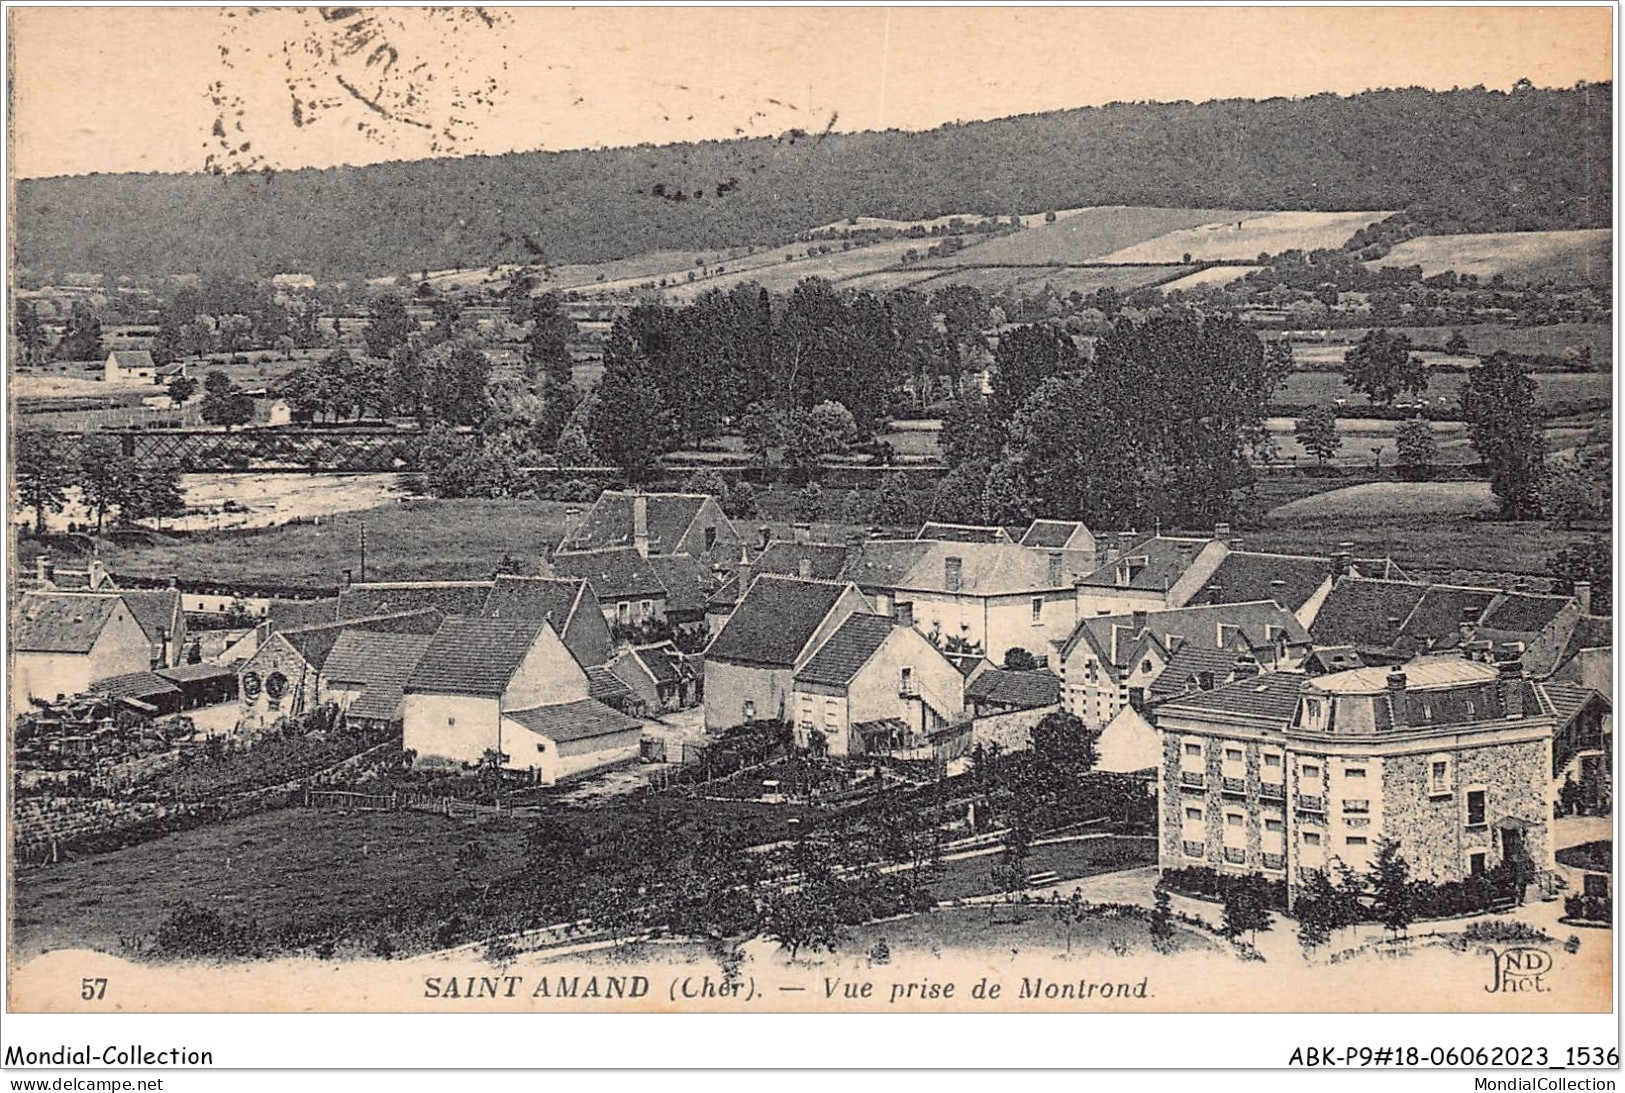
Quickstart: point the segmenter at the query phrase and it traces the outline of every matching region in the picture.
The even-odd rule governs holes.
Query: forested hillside
[[[1395,90],[1291,100],[1114,105],[945,127],[925,133],[785,134],[778,138],[564,153],[531,153],[221,177],[132,175],[23,180],[16,190],[16,259],[35,275],[79,271],[140,275],[219,270],[250,274],[301,271],[328,277],[515,262],[599,262],[657,249],[700,250],[783,240],[809,228],[859,214],[911,220],[951,213],[1004,214],[1107,204],[1255,209],[1403,209],[1430,231],[1447,233],[1604,227],[1611,223],[1611,84],[1564,90],[1464,91]]]

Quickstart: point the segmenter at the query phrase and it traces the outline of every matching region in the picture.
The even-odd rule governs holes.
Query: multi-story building
[[[1315,677],[1285,672],[1269,673],[1187,696],[1155,710],[1162,741],[1160,865],[1165,869],[1199,865],[1301,883],[1310,872],[1342,866],[1368,871],[1381,839],[1397,841],[1414,878],[1450,882],[1518,860],[1538,871],[1551,870],[1553,708],[1516,659],[1494,664],[1464,657],[1429,657],[1396,669],[1366,668]]]

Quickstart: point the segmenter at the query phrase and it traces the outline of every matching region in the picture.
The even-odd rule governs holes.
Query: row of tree
[[[23,507],[33,511],[36,534],[44,534],[46,514],[63,511],[71,488],[78,487],[83,506],[94,516],[98,533],[110,516],[122,524],[178,515],[185,510],[179,472],[171,467],[139,465],[134,458],[125,455],[116,438],[88,436],[75,443],[65,436],[48,430],[27,430],[16,433],[13,466],[14,484]]]

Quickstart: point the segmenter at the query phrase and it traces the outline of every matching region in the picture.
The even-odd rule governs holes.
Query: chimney
[[[87,585],[90,590],[95,590],[101,587],[106,574],[103,562],[98,558],[91,558],[87,564]]]
[[[634,545],[640,555],[647,558],[650,552],[650,543],[648,526],[647,495],[640,490],[632,497],[633,537]]]
[[[1398,631],[1402,625],[1403,621],[1401,617],[1397,616],[1387,616],[1387,622],[1388,628],[1393,631]]]
[[[1146,610],[1136,610],[1132,612],[1132,620],[1133,630],[1135,634],[1143,633],[1146,627],[1148,614]]]
[[[1238,680],[1256,677],[1260,674],[1260,666],[1256,658],[1246,653],[1237,656],[1232,669],[1232,678]]]
[[[1340,550],[1332,556],[1332,576],[1337,577],[1347,576],[1350,572],[1352,565],[1352,558],[1350,553]]]
[[[761,525],[758,530],[758,550],[765,550],[770,543],[772,538],[771,528],[767,525]]]
[[[1394,669],[1389,672],[1386,678],[1386,686],[1394,727],[1399,730],[1408,727],[1409,710],[1406,695],[1408,681],[1407,676],[1402,670]]]
[[[1524,701],[1524,668],[1521,644],[1515,644],[1498,649],[1499,658],[1497,663],[1498,677],[1497,683],[1506,719],[1522,718],[1525,714]]]
[[[342,587],[348,588],[352,584],[353,571],[349,568],[342,569]]]
[[[1199,690],[1205,691],[1209,691],[1213,689],[1215,684],[1214,676],[1212,670],[1202,670],[1198,672],[1197,682]]]
[[[754,576],[752,562],[742,561],[737,565],[738,587],[738,596],[742,598],[748,589]]]
[[[793,538],[795,543],[802,544],[807,544],[811,542],[811,523],[801,522],[793,524]]]
[[[1206,602],[1210,604],[1222,604],[1224,601],[1224,586],[1218,582],[1210,582],[1207,587],[1208,598]]]
[[[812,559],[809,557],[801,557],[798,562],[798,576],[803,579],[812,579]]]
[[[1064,583],[1063,574],[1063,555],[1059,552],[1050,552],[1047,559],[1048,565],[1048,582],[1051,587],[1059,587]]]
[[[1577,601],[1581,615],[1591,615],[1591,604],[1592,586],[1589,581],[1575,581],[1573,585],[1573,597]]]
[[[894,619],[897,625],[903,627],[912,627],[914,623],[913,605],[911,601],[900,601],[895,603]]]
[[[171,589],[178,589],[178,575],[172,574],[167,576],[167,587]]]
[[[1229,542],[1229,550],[1238,552],[1244,550],[1242,538],[1238,536],[1232,536]]]
[[[54,579],[54,564],[48,555],[42,553],[36,557],[36,576],[39,581],[50,584]]]
[[[1231,525],[1227,522],[1219,522],[1214,526],[1213,539],[1227,543],[1230,538],[1231,534]]]
[[[568,549],[578,532],[582,516],[582,510],[578,507],[570,507],[565,510],[563,532],[560,542],[561,548]]]
[[[1125,530],[1119,532],[1117,537],[1118,541],[1118,547],[1121,552],[1125,552],[1132,548],[1136,538],[1135,533],[1131,530]]]

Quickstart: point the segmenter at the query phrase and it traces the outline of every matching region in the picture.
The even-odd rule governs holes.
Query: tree
[[[624,320],[617,320],[605,353],[605,370],[598,386],[596,402],[586,430],[594,451],[623,472],[631,483],[641,483],[653,475],[672,431],[668,415],[647,358],[631,339]]]
[[[1294,435],[1301,446],[1308,452],[1316,457],[1318,464],[1324,466],[1326,462],[1342,445],[1343,441],[1339,432],[1336,414],[1330,407],[1316,406],[1294,422]]]
[[[569,342],[577,336],[576,324],[563,312],[557,293],[548,293],[533,299],[529,311],[531,329],[526,341],[524,359],[526,374],[538,382],[544,405],[538,428],[538,441],[545,450],[553,449],[580,395],[572,383],[573,362],[568,349]]]
[[[1505,352],[1495,352],[1470,371],[1462,396],[1462,410],[1469,427],[1472,446],[1491,471],[1491,489],[1498,501],[1501,518],[1514,521],[1538,519],[1541,514],[1539,493],[1544,465],[1544,439],[1536,406],[1535,382],[1521,363]]]
[[[17,304],[15,319],[15,336],[24,363],[33,364],[41,361],[45,358],[46,335],[33,302],[25,299]]]
[[[753,403],[742,413],[738,424],[745,448],[759,466],[770,466],[772,450],[783,445],[783,420],[769,408],[760,403]]]
[[[434,347],[425,354],[424,360],[431,397],[428,402],[436,418],[457,425],[477,425],[484,421],[490,408],[488,389],[491,372],[491,362],[484,352],[467,340],[457,339]]]
[[[1562,548],[1553,554],[1548,565],[1549,570],[1557,579],[1557,591],[1572,595],[1576,582],[1588,582],[1591,587],[1591,614],[1605,617],[1612,613],[1612,592],[1613,570],[1611,545],[1608,539],[1598,536]]]
[[[93,307],[85,300],[76,300],[72,306],[63,337],[57,347],[57,356],[61,359],[73,361],[95,360],[104,357],[101,321]]]
[[[1273,923],[1263,879],[1254,874],[1236,878],[1225,886],[1221,932],[1232,938],[1239,938],[1242,933],[1248,933],[1255,943],[1257,932],[1271,930]]]
[[[789,951],[790,959],[793,963],[802,951],[834,951],[843,935],[834,911],[833,883],[821,869],[812,876],[803,877],[800,883],[780,888],[767,898],[762,917],[763,933]]]
[[[198,389],[198,384],[196,380],[186,375],[177,375],[171,379],[166,389],[173,405],[178,408],[191,399]]]
[[[1370,331],[1344,354],[1344,383],[1353,391],[1365,394],[1376,405],[1389,405],[1403,392],[1419,394],[1427,389],[1428,379],[1425,367],[1420,357],[1413,355],[1411,342],[1406,335],[1392,333],[1381,327]]]
[[[1576,521],[1591,519],[1597,516],[1606,502],[1607,485],[1604,477],[1596,473],[1579,458],[1571,455],[1547,460],[1539,491],[1540,507],[1548,519],[1569,530]]]
[[[1470,346],[1461,329],[1454,329],[1443,347],[1446,353],[1460,356],[1470,353]]]
[[[1372,873],[1374,902],[1374,909],[1379,919],[1390,932],[1397,936],[1405,932],[1415,917],[1415,896],[1407,860],[1400,854],[1398,842],[1384,837],[1379,842]]]
[[[1313,951],[1329,943],[1336,927],[1338,893],[1324,871],[1316,870],[1294,902],[1293,909],[1298,921],[1297,937],[1307,959]]]
[[[121,521],[132,522],[147,519],[159,519],[181,515],[186,510],[179,469],[172,466],[154,466],[137,470],[119,512]]]
[[[35,534],[44,534],[46,512],[60,512],[64,506],[73,471],[72,455],[64,438],[53,430],[27,430],[16,433],[13,457],[14,482],[23,507],[32,509],[35,515]]]
[[[1058,711],[1046,715],[1035,724],[1031,731],[1033,753],[1042,764],[1051,766],[1073,779],[1079,778],[1093,769],[1099,758],[1096,744],[1099,734],[1091,729],[1077,716],[1063,711]]]
[[[78,461],[79,473],[78,478],[83,504],[96,515],[98,535],[102,532],[107,513],[128,503],[137,476],[135,464],[124,456],[120,444],[111,437],[88,436],[82,443]]]
[[[409,337],[417,331],[417,324],[408,311],[404,301],[396,293],[385,293],[374,300],[370,308],[368,321],[362,332],[363,340],[370,355],[382,358],[389,357],[397,349],[405,345]]]
[[[200,415],[206,423],[224,426],[229,433],[231,426],[245,424],[253,419],[254,399],[245,391],[234,384],[221,371],[211,371],[205,379],[206,394],[200,407]]]
[[[213,369],[206,373],[204,380],[204,388],[206,393],[214,394],[229,391],[234,385],[229,375],[221,369]]]
[[[1420,416],[1403,422],[1396,428],[1395,435],[1401,477],[1410,480],[1425,480],[1431,475],[1438,453],[1438,445],[1429,421]]]
[[[1159,884],[1154,893],[1154,904],[1149,919],[1149,930],[1154,946],[1160,951],[1167,951],[1175,935],[1171,905],[1171,897],[1167,890]]]
[[[1003,446],[1008,419],[995,419],[988,399],[976,392],[953,402],[944,418],[938,441],[944,460],[950,468],[958,468],[968,463],[989,463],[998,457]]]
[[[1064,330],[1045,324],[1018,327],[1001,334],[996,350],[992,400],[995,417],[1005,421],[1047,379],[1070,371],[1077,366],[1079,358],[1075,344]]]
[[[903,527],[919,524],[922,520],[921,499],[918,493],[910,484],[906,475],[901,471],[885,476],[874,495],[867,518],[879,524],[897,527]]]
[[[808,411],[794,411],[790,414],[785,431],[785,453],[790,465],[803,470],[816,466],[822,457],[847,451],[856,438],[857,432],[853,415],[843,404],[826,400]]]
[[[1005,670],[1016,671],[1029,671],[1034,670],[1038,667],[1036,659],[1028,650],[1020,647],[1012,647],[1005,652],[1003,660],[1003,666]]]

